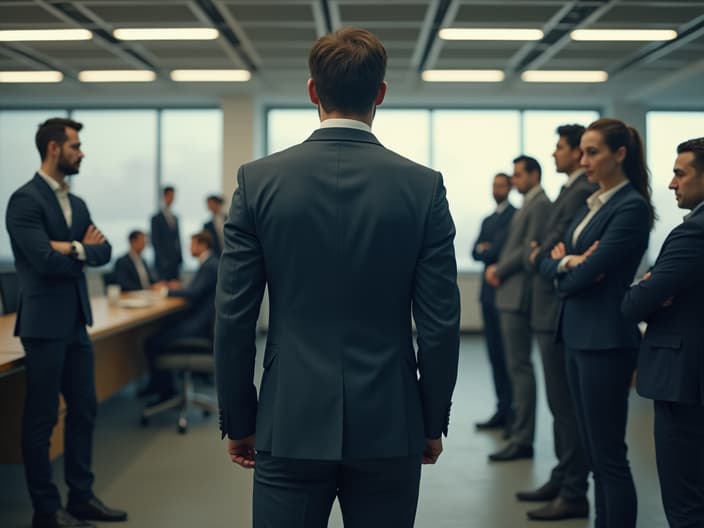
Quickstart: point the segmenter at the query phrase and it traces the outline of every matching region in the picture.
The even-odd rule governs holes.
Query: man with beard
[[[30,181],[13,193],[7,206],[6,221],[14,256],[19,286],[19,298],[15,335],[20,337],[25,351],[26,391],[22,430],[22,439],[25,473],[34,511],[32,527],[91,527],[86,520],[123,521],[128,517],[125,512],[108,508],[92,492],[94,476],[91,470],[92,440],[97,405],[95,389],[93,349],[85,327],[93,323],[84,270],[85,266],[101,266],[110,260],[111,246],[93,223],[85,202],[69,192],[66,176],[78,173],[83,154],[78,134],[83,125],[70,119],[53,118],[40,125],[35,140],[42,161],[41,167]],[[66,509],[62,509],[60,493],[52,481],[52,469],[49,457],[50,436],[58,417],[59,394],[63,395],[66,405],[64,465],[69,494]]]

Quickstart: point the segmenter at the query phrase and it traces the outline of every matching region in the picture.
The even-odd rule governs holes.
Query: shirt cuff
[[[76,250],[76,256],[77,260],[84,261],[88,260],[87,259],[85,249],[81,242],[75,241],[72,242]]]
[[[568,261],[574,256],[572,255],[567,255],[561,259],[558,265],[557,270],[558,273],[565,273],[568,271],[567,266]]]

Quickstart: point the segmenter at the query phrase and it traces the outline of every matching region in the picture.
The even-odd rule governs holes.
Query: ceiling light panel
[[[218,38],[219,34],[218,30],[213,28],[204,28],[118,28],[113,31],[113,36],[119,40],[141,41],[154,40],[213,40]]]
[[[538,29],[506,28],[444,28],[439,31],[439,37],[444,40],[457,40],[504,41],[535,41],[543,39],[543,32]]]
[[[425,70],[422,74],[422,79],[427,82],[501,82],[504,78],[504,73],[500,70]]]
[[[88,40],[92,39],[92,33],[84,29],[24,29],[22,30],[0,30],[0,41],[5,42],[19,42],[42,41],[65,41]]]

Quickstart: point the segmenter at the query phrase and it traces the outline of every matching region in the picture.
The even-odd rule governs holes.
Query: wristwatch
[[[70,245],[70,256],[75,259],[78,259],[79,254],[78,253],[78,247],[76,242],[72,241]]]

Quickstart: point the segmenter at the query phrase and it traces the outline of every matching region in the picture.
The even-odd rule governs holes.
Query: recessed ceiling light
[[[172,70],[170,76],[173,81],[180,82],[244,82],[250,80],[251,76],[250,72],[246,70],[228,69],[230,70],[193,70],[181,69],[181,70]]]
[[[83,40],[90,40],[92,37],[92,32],[85,29],[37,29],[35,30],[0,30],[0,41],[9,42],[36,41],[60,41]]]
[[[538,29],[504,28],[444,28],[439,31],[439,37],[444,40],[496,40],[519,41],[534,41],[543,39],[543,32]]]
[[[82,82],[90,83],[111,82],[150,82],[155,80],[156,76],[154,72],[150,70],[85,70],[78,73],[78,79]]]
[[[570,32],[571,39],[577,41],[666,41],[675,39],[678,35],[676,31],[671,30],[633,29],[583,29]]]
[[[0,71],[0,83],[57,83],[63,81],[63,74],[58,71]]]
[[[195,28],[121,28],[113,30],[113,35],[116,39],[123,40],[213,40],[218,38],[219,34],[218,29],[210,28],[197,27]]]
[[[504,78],[504,72],[500,70],[451,70],[426,70],[422,72],[422,79],[427,82],[501,82]]]
[[[527,70],[521,74],[522,80],[526,82],[551,83],[598,83],[608,81],[608,73],[604,71],[594,70]]]

